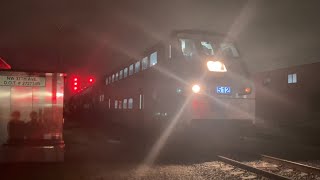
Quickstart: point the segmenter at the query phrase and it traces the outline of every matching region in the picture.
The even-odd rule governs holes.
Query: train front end
[[[243,127],[250,126],[255,123],[255,90],[254,85],[251,79],[244,62],[241,58],[238,50],[232,41],[227,41],[223,38],[219,37],[201,34],[179,34],[178,39],[182,54],[180,61],[184,61],[184,65],[180,69],[181,75],[186,82],[183,86],[183,94],[185,99],[189,101],[184,112],[183,122],[193,127],[200,125],[210,128],[212,124],[226,126]]]

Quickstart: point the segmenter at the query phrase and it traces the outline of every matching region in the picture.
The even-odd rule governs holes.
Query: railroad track
[[[320,168],[318,168],[303,164],[287,160],[265,155],[260,155],[256,160],[246,161],[239,161],[232,158],[227,157],[223,156],[217,156],[219,160],[225,163],[256,174],[259,176],[264,177],[271,179],[281,180],[296,179],[320,179]]]

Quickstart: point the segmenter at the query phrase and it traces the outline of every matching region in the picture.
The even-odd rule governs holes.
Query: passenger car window
[[[118,100],[115,100],[115,104],[114,105],[116,106],[114,106],[116,110],[118,107]]]
[[[122,79],[123,75],[123,70],[120,70],[119,75],[119,80]]]
[[[123,102],[123,109],[127,109],[127,99],[124,99]]]
[[[129,98],[128,101],[128,109],[133,109],[133,98]]]
[[[138,73],[140,69],[140,61],[139,61],[135,63],[135,73]]]
[[[126,78],[128,74],[128,70],[127,66],[124,70],[124,78]]]
[[[150,67],[156,65],[157,63],[157,52],[155,52],[151,54],[150,57]]]
[[[148,57],[144,57],[142,60],[142,70],[144,70],[148,68]]]
[[[134,67],[132,63],[129,67],[129,76],[133,74],[133,67]]]

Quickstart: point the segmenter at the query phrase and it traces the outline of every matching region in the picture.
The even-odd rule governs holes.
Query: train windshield
[[[231,43],[222,43],[219,45],[212,43],[214,42],[208,41],[202,41],[191,39],[180,39],[182,54],[189,60],[198,55],[199,56],[213,56],[219,54],[225,57],[231,57],[235,58],[240,56],[239,55],[238,51],[235,46]]]

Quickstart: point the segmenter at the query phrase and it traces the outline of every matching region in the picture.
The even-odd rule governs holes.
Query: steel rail
[[[284,166],[292,168],[303,172],[310,173],[317,175],[320,175],[320,168],[318,168],[311,166],[295,162],[287,160],[274,157],[265,155],[261,155],[262,160],[272,163],[274,163],[280,165],[284,165]]]
[[[260,175],[267,178],[277,180],[290,180],[290,178],[286,177],[270,172],[260,169],[250,166],[235,160],[222,156],[216,156],[220,159],[219,160],[232,165],[240,168],[254,173],[258,175]]]

